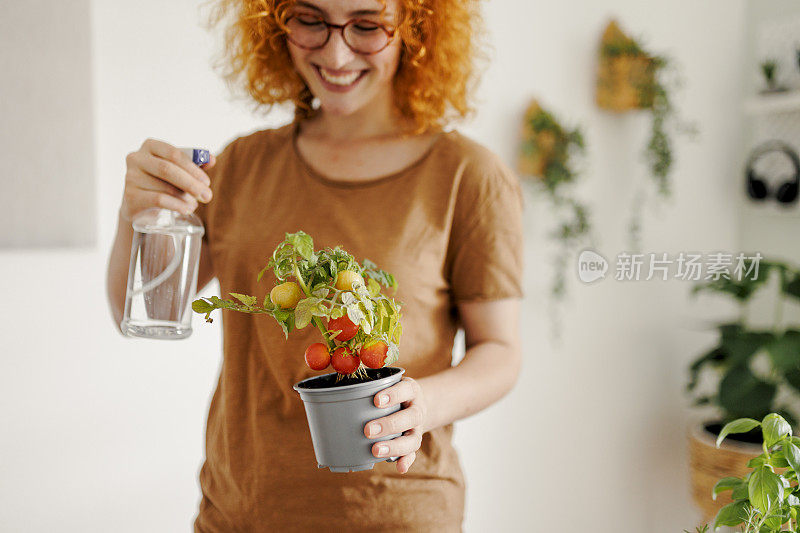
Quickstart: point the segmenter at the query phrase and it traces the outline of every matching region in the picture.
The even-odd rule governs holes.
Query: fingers
[[[200,167],[178,148],[165,142],[154,139],[146,139],[138,151],[129,153],[126,158],[126,182],[119,216],[130,223],[136,215],[147,208],[158,207],[189,214],[196,210],[200,202],[207,203],[212,199],[209,175],[204,171],[215,166],[217,161],[214,155],[210,154],[209,162]]]
[[[402,432],[422,425],[424,421],[424,413],[419,405],[413,404],[388,416],[373,420],[366,424],[364,431],[366,437],[371,438],[377,438]]]
[[[377,442],[372,445],[371,450],[373,455],[377,457],[390,457],[405,456],[414,452],[420,448],[422,439],[422,433],[417,427],[407,431],[401,436],[390,440]]]
[[[399,473],[404,474],[408,471],[411,465],[414,461],[416,456],[416,452],[411,452],[411,453],[400,458],[397,462],[397,469]]]
[[[199,201],[208,202],[211,198],[211,191],[204,181],[189,172],[182,166],[172,161],[149,155],[140,151],[129,154],[128,161],[130,166],[146,175],[170,184],[183,192],[189,193]],[[195,164],[189,163],[198,171],[202,172]],[[186,156],[181,153],[182,158]]]
[[[162,141],[154,139],[148,139],[142,144],[142,149],[159,158],[172,163],[179,167],[200,182],[206,185],[210,185],[210,180],[204,171],[198,166],[194,164],[190,157],[178,148]],[[212,158],[209,163],[216,160]]]
[[[403,402],[410,401],[419,395],[420,388],[418,383],[412,378],[404,377],[400,382],[377,393],[374,398],[374,404],[378,407],[387,407],[399,404]],[[389,398],[383,399],[382,396],[386,396]]]
[[[159,179],[155,179],[136,168],[132,168],[126,175],[125,201],[128,205],[137,209],[149,206],[155,206],[183,212],[193,212],[198,206],[198,202],[192,195],[181,190],[169,183]]]
[[[211,168],[216,165],[216,159],[214,155],[210,153],[210,158],[209,162],[202,165],[201,166],[202,169],[206,169]]]

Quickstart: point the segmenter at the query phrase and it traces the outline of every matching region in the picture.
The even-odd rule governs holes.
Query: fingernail
[[[381,426],[378,424],[373,424],[369,426],[369,431],[368,433],[370,437],[377,435],[381,430]]]
[[[379,406],[382,406],[387,404],[389,400],[389,396],[384,394],[379,396]]]
[[[382,445],[378,447],[378,454],[379,456],[383,456],[387,454],[388,452],[388,446]]]
[[[210,191],[204,191],[202,194],[202,199],[207,202],[211,200],[212,195]]]

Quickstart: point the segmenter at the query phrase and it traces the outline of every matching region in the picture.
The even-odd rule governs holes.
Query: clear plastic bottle
[[[184,339],[192,334],[191,324],[192,314],[191,303],[195,296],[201,247],[204,228],[199,218],[193,214],[186,215],[172,210],[160,208],[149,208],[138,214],[132,222],[134,230],[124,312],[121,327],[122,332],[128,336],[158,339]],[[195,164],[199,165],[209,161],[209,151],[183,148]]]

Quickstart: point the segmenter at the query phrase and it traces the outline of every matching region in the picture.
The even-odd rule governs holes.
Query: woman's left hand
[[[397,461],[397,471],[402,474],[408,471],[416,456],[416,452],[420,447],[427,414],[427,408],[422,389],[417,381],[409,377],[403,377],[401,381],[394,385],[378,392],[374,397],[374,403],[377,407],[386,408],[397,404],[401,404],[401,409],[390,415],[370,421],[365,426],[364,433],[369,438],[376,438],[401,432],[401,436],[388,440],[376,442],[372,447],[372,453],[377,457],[400,457]]]

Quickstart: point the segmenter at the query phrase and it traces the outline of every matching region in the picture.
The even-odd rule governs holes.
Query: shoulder
[[[478,196],[510,195],[519,197],[522,202],[522,193],[519,179],[515,172],[496,153],[477,141],[455,130],[444,131],[443,147],[442,151],[452,164],[457,164],[459,179],[458,187],[460,191],[459,196],[473,197]]]
[[[232,160],[237,160],[255,152],[261,153],[274,150],[278,145],[290,142],[294,124],[290,123],[279,127],[264,129],[260,129],[235,137],[226,143],[218,158]]]

